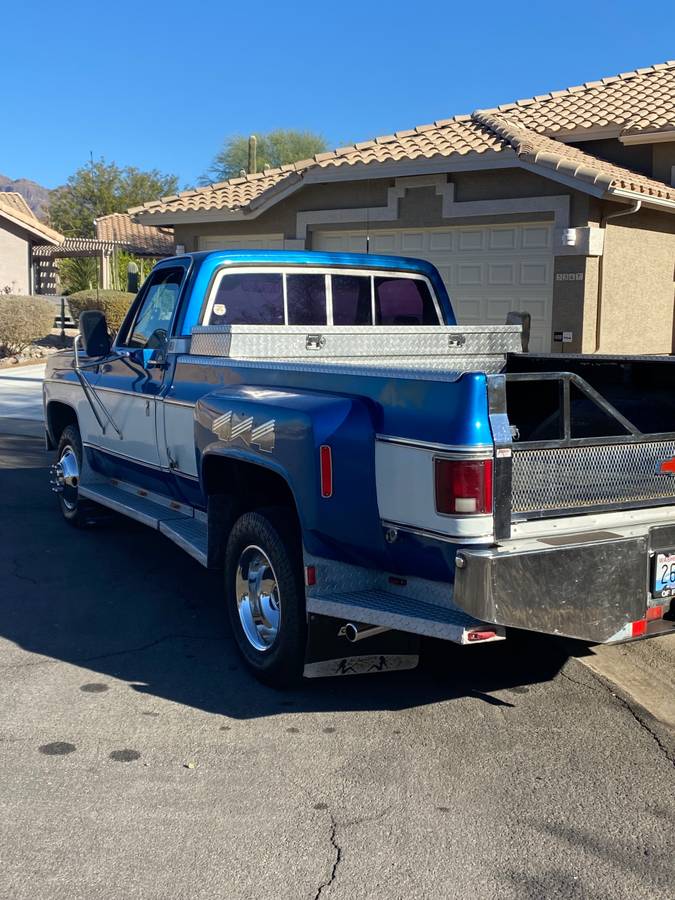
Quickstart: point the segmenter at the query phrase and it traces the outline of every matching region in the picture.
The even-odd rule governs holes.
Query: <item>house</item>
[[[235,247],[303,248],[391,253],[428,259],[440,269],[461,323],[504,323],[509,311],[528,311],[532,318],[531,349],[541,351],[629,353],[671,353],[674,339],[675,197],[675,60],[467,115],[457,116],[321,154],[312,159],[156,200],[129,211],[141,225],[173,226],[177,246],[190,250]]]
[[[171,228],[140,225],[132,221],[128,214],[114,213],[95,219],[96,238],[64,238],[58,235],[60,241],[32,246],[32,253],[35,275],[35,293],[54,294],[59,288],[57,261],[64,258],[92,258],[97,260],[98,283],[100,288],[105,289],[112,287],[120,288],[126,285],[116,284],[111,263],[117,252],[122,251],[135,256],[140,264],[140,273],[143,278],[144,260],[148,260],[146,267],[146,273],[157,259],[173,255],[175,251],[173,232]]]
[[[9,191],[0,191],[0,293],[27,295],[35,292],[36,280],[34,276],[33,259],[33,249],[38,245],[55,245],[64,240],[60,234],[47,226],[34,215],[21,193]]]

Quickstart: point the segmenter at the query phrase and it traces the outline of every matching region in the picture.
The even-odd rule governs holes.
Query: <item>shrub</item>
[[[68,296],[67,300],[73,319],[77,321],[81,312],[85,310],[96,309],[101,310],[105,315],[110,329],[114,332],[118,331],[129,308],[136,295],[131,293],[107,289],[98,291],[94,290],[79,291]]]
[[[0,357],[13,355],[21,352],[33,342],[47,336],[54,326],[55,308],[52,303],[42,297],[10,295],[0,295]]]

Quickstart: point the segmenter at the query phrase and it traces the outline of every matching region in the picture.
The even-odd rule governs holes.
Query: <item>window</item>
[[[375,307],[376,325],[434,325],[440,322],[427,284],[422,279],[381,277],[375,277]]]
[[[173,315],[177,305],[181,286],[186,270],[182,267],[165,267],[153,272],[146,281],[141,302],[123,346],[144,349],[157,349],[164,346],[168,339]]]
[[[320,274],[289,274],[286,278],[288,325],[327,325],[325,276]]]
[[[371,282],[370,276],[333,275],[332,282],[333,324],[338,325],[372,325]]]
[[[231,324],[254,325],[278,325],[284,323],[284,308],[282,275],[275,273],[248,273],[238,274],[225,274],[221,280],[214,299],[208,324],[215,325]]]

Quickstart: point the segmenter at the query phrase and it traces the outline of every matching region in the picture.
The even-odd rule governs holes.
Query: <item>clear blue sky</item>
[[[671,0],[555,3],[456,2],[449,0],[302,2],[171,2],[89,0],[85,2],[9,2],[0,11],[0,26],[5,36],[0,57],[0,172],[12,178],[26,177],[55,188],[93,154],[114,162],[178,174],[182,187],[196,183],[227,134],[259,132],[281,127],[316,130],[336,146],[659,62],[675,57],[675,3]]]

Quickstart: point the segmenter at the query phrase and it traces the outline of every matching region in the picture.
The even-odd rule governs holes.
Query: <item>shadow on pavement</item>
[[[500,644],[463,648],[441,642],[425,642],[421,668],[412,672],[309,681],[291,692],[281,693],[260,685],[243,667],[230,634],[221,597],[220,576],[207,571],[159,534],[128,520],[115,518],[109,526],[76,531],[64,522],[48,486],[47,456],[35,437],[1,435],[0,442],[0,566],[5,575],[0,608],[0,636],[39,657],[23,657],[13,665],[48,665],[51,660],[61,660],[87,669],[82,682],[91,681],[91,671],[131,682],[138,691],[228,717],[253,718],[295,709],[312,711],[399,709],[467,696],[478,697],[490,704],[509,705],[508,700],[490,696],[492,692],[518,688],[552,679],[579,645],[564,641],[520,634]]]

